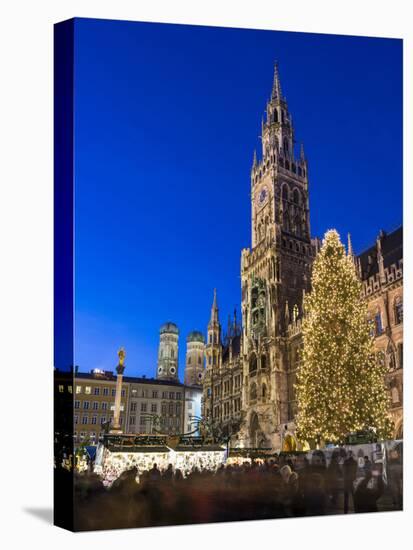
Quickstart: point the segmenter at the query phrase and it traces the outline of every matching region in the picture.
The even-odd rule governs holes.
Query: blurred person
[[[343,464],[344,493],[344,513],[347,514],[349,507],[349,497],[351,496],[354,509],[354,483],[356,478],[358,466],[357,462],[354,458],[353,453],[350,449],[349,453]]]

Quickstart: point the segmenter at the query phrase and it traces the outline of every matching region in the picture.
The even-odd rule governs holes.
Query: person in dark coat
[[[380,473],[374,478],[371,470],[367,471],[365,476],[359,483],[354,493],[354,507],[356,513],[377,512],[378,511],[377,500],[382,496],[384,489],[383,479]]]
[[[343,464],[343,470],[344,492],[344,513],[347,514],[349,507],[349,498],[351,494],[354,508],[354,482],[356,478],[358,466],[357,461],[354,459],[352,451],[348,451],[348,455]]]

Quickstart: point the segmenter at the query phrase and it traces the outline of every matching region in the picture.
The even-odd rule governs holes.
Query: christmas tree
[[[330,230],[325,235],[321,249],[314,262],[312,277],[312,292],[304,299],[303,342],[302,361],[297,373],[296,393],[297,405],[297,435],[302,440],[312,440],[336,443],[343,442],[347,434],[360,430],[373,429],[379,439],[388,437],[392,428],[388,413],[388,396],[384,384],[385,366],[376,361],[367,318],[367,305],[361,294],[361,283],[357,276],[352,257],[347,255],[336,230]]]

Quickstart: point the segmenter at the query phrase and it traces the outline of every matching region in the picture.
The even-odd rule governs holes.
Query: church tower
[[[205,342],[203,334],[199,331],[194,331],[188,334],[187,339],[186,363],[185,366],[185,385],[202,385],[204,366]]]
[[[241,264],[244,385],[243,390],[243,408],[246,415],[243,436],[249,446],[266,446],[277,445],[277,429],[292,416],[291,405],[293,398],[289,381],[287,330],[290,318],[302,315],[302,299],[304,292],[309,290],[313,254],[310,233],[307,163],[302,145],[298,157],[295,151],[294,128],[286,99],[282,93],[278,67],[276,63],[271,95],[266,108],[266,118],[262,121],[261,136],[262,146],[261,159],[254,153],[251,175],[251,247],[242,251]]]
[[[205,419],[214,419],[214,421],[219,422],[222,420],[222,411],[219,405],[220,396],[213,391],[216,384],[219,380],[222,366],[222,353],[221,326],[219,320],[219,314],[218,310],[216,289],[214,289],[214,294],[210,317],[207,330],[207,341],[205,347],[206,367],[203,375],[202,386],[203,384],[202,414]]]
[[[220,368],[222,351],[221,340],[221,326],[219,320],[219,312],[217,304],[217,298],[216,289],[214,289],[214,293],[213,302],[211,310],[211,314],[207,332],[206,357],[207,369],[211,368],[214,369]]]
[[[178,343],[179,331],[177,325],[171,322],[167,322],[160,327],[160,341],[158,351],[158,361],[157,374],[156,378],[160,380],[174,380],[178,381]]]

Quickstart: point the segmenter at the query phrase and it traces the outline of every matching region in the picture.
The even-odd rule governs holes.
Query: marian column
[[[125,368],[124,363],[126,354],[124,349],[122,348],[118,351],[119,363],[117,367],[116,366],[117,376],[116,390],[114,410],[113,425],[110,433],[121,433],[120,416],[122,387],[123,373]]]

